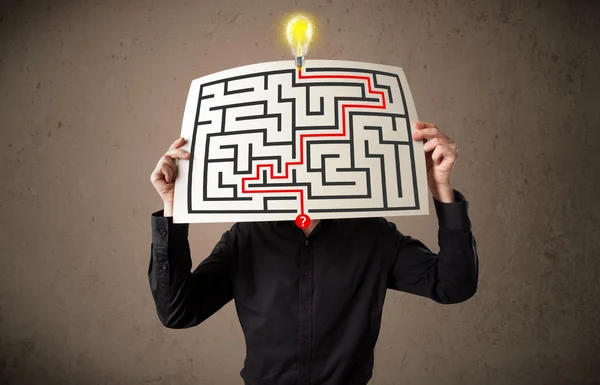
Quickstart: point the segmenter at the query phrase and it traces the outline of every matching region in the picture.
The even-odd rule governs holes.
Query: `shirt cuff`
[[[162,247],[167,247],[174,244],[178,244],[182,240],[186,240],[188,236],[189,224],[185,223],[178,224],[173,223],[173,217],[164,217],[164,210],[153,212],[151,217],[152,235],[152,242],[155,246]]]
[[[454,194],[455,202],[451,203],[447,203],[441,202],[433,198],[435,210],[438,218],[438,223],[440,228],[446,230],[464,230],[468,231],[471,230],[471,222],[468,213],[468,202],[462,194],[456,190],[453,190]]]

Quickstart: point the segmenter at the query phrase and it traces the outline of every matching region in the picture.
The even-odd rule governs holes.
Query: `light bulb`
[[[304,58],[308,51],[313,35],[313,26],[310,20],[306,16],[298,15],[292,17],[286,25],[286,38],[291,50],[291,51],[295,58],[295,65],[301,68],[304,64]]]

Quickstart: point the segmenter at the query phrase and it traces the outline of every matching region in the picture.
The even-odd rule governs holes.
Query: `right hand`
[[[165,216],[172,216],[173,203],[174,199],[174,187],[177,176],[177,166],[176,159],[189,159],[189,152],[179,148],[186,142],[184,138],[179,138],[170,146],[168,151],[161,157],[152,173],[150,178],[153,185],[164,203],[165,212],[164,213]]]

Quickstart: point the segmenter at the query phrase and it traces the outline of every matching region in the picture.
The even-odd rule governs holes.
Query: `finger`
[[[151,174],[150,179],[152,183],[156,182],[160,180],[164,179],[164,176],[161,170],[161,169],[160,165],[157,165],[157,166],[153,171]]]
[[[167,183],[171,183],[173,179],[173,168],[172,170],[166,162],[162,164],[161,171],[164,174],[165,178],[165,180]]]
[[[172,172],[171,177],[172,177],[171,181],[173,181],[175,178],[176,177],[178,168],[176,163],[175,160],[167,156],[164,156],[164,163],[170,168]]]
[[[417,121],[414,125],[414,127],[418,129],[431,128],[436,127],[434,123],[432,123],[421,121]]]
[[[166,155],[161,158],[161,163],[166,163],[174,172],[177,168],[177,165],[174,159]]]
[[[424,128],[418,131],[414,131],[412,134],[413,140],[431,139],[438,136],[439,134],[439,130],[435,127],[431,128]]]
[[[188,159],[190,155],[188,151],[180,149],[172,149],[168,151],[167,151],[165,155],[167,157],[174,159]]]
[[[154,182],[159,180],[164,179],[164,175],[162,171],[163,166],[166,161],[166,157],[164,156],[162,157],[161,157],[157,163],[155,168],[152,172],[151,177],[151,181]]]
[[[174,141],[170,147],[169,146],[169,150],[170,150],[181,147],[186,141],[185,138],[181,137]]]
[[[458,150],[455,143],[451,142],[450,143],[443,145],[443,150],[442,148],[444,158],[450,158],[455,159],[457,156]]]
[[[442,139],[451,140],[448,136],[439,130],[439,128],[435,127],[432,127],[428,128],[424,128],[418,131],[414,131],[412,134],[413,140],[426,140],[431,139],[435,137],[441,138]]]
[[[156,172],[159,178],[157,179],[162,179],[164,175],[164,179],[169,183],[172,181],[169,179],[167,179],[167,175],[173,176],[176,174],[177,166],[173,159],[165,155],[165,156],[161,157],[158,163],[157,162]],[[166,167],[170,170],[169,174],[163,171]]]
[[[432,159],[436,165],[439,165],[443,159],[444,155],[443,148],[443,146],[439,146],[433,151],[432,155]]]
[[[176,179],[178,174],[178,167],[174,160],[172,159],[170,159],[169,166],[173,172],[172,175],[172,181],[173,183]]]
[[[436,137],[424,143],[424,150],[425,152],[429,152],[435,149],[438,146],[445,145],[449,144],[447,140],[442,138]]]

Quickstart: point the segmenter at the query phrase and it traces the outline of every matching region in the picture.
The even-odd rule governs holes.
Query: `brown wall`
[[[453,175],[454,185],[467,196],[481,258],[480,290],[474,298],[461,305],[445,306],[401,293],[388,293],[372,384],[600,384],[600,316],[599,211],[600,75],[600,7],[597,1],[476,1],[257,1],[0,1],[0,14],[1,224],[0,295],[0,384],[237,384],[245,352],[243,336],[231,303],[200,327],[180,332],[163,328],[156,315],[146,276],[150,242],[150,213],[161,205],[149,181],[150,172],[165,149],[179,134],[185,98],[192,78],[246,64],[291,58],[281,42],[284,13],[301,8],[317,15],[318,38],[308,58],[372,61],[404,67],[421,118],[436,122],[459,143],[460,158]],[[190,234],[195,265],[205,257],[228,224],[192,226]],[[395,219],[402,230],[436,248],[436,219],[432,216]]]

